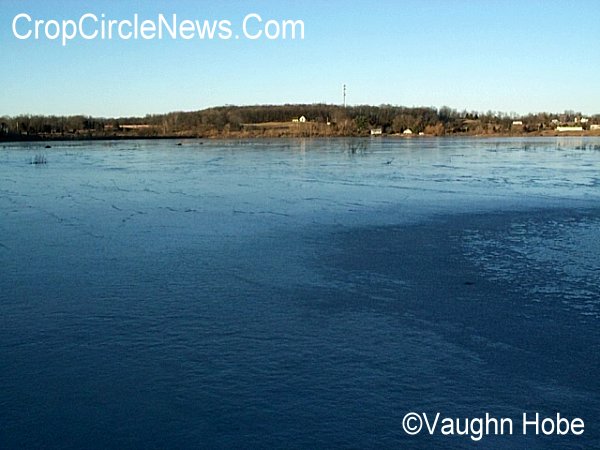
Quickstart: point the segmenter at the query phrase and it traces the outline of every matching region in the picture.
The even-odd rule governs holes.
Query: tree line
[[[572,123],[583,116],[571,110],[560,114],[541,113],[524,116],[489,111],[485,113],[461,111],[447,107],[409,107],[386,105],[374,106],[364,105],[343,107],[338,105],[316,104],[292,105],[222,106],[191,112],[175,112],[137,117],[104,118],[79,115],[67,116],[22,115],[13,117],[0,117],[0,138],[66,137],[87,137],[134,136],[146,137],[191,136],[206,137],[265,134],[292,134],[305,132],[309,129],[316,135],[323,134],[345,136],[365,135],[375,128],[381,128],[383,133],[402,133],[406,130],[433,135],[465,133],[472,134],[486,134],[520,132],[537,132],[550,129],[558,123]],[[312,128],[288,127],[269,128],[252,126],[258,124],[289,124],[294,122],[302,116]],[[590,123],[599,123],[600,114],[590,118]],[[521,123],[515,128],[516,119]]]

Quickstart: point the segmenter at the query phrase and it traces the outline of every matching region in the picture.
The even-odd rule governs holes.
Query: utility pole
[[[346,108],[346,84],[344,84],[343,87],[343,107]]]

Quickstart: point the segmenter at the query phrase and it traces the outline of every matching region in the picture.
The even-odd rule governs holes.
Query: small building
[[[370,130],[370,134],[373,136],[378,136],[383,134],[383,132],[382,128],[374,128]]]
[[[125,124],[120,126],[120,128],[123,130],[131,130],[148,129],[152,127],[151,125],[145,124]]]
[[[306,123],[307,121],[306,117],[304,115],[300,117],[299,116],[298,121],[301,123]]]
[[[413,131],[409,128],[408,128],[403,131],[404,136],[405,135],[412,135],[413,133]]]
[[[590,125],[590,130],[595,131],[600,131],[600,124],[594,124]]]
[[[589,122],[589,119],[587,118],[581,118],[580,121],[580,123],[585,124]]]
[[[521,127],[523,126],[523,122],[520,120],[516,121],[514,121],[512,122],[512,126],[521,126]]]
[[[554,125],[559,125],[560,122],[559,119],[555,119],[557,118],[553,119],[552,118],[551,123]]]
[[[555,129],[559,132],[579,132],[583,131],[583,127],[579,126],[560,126]]]

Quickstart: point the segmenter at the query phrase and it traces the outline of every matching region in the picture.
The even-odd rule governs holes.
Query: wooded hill
[[[584,119],[585,123],[581,122],[582,114],[571,111],[559,114],[542,113],[529,115],[524,117],[496,112],[483,113],[460,111],[446,107],[437,109],[432,107],[370,106],[342,106],[321,104],[294,105],[224,106],[193,112],[175,112],[142,117],[104,118],[80,116],[50,116],[28,115],[0,118],[0,138],[6,140],[31,139],[62,139],[156,137],[238,137],[320,136],[359,136],[371,134],[371,130],[380,129],[383,134],[399,134],[409,130],[414,134],[423,133],[427,135],[468,134],[476,135],[495,134],[552,133],[559,124],[571,124],[580,123],[585,131],[600,121],[600,115]]]

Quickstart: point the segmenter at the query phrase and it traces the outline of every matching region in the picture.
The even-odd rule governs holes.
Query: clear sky
[[[348,84],[348,104],[389,104],[411,106],[448,106],[459,109],[524,113],[541,111],[560,112],[569,109],[589,114],[600,113],[600,0],[467,0],[345,1],[337,0],[255,1],[61,0],[2,0],[0,15],[0,115],[33,114],[120,116],[194,110],[225,104],[342,103],[342,84]],[[60,41],[15,39],[12,30],[13,17],[25,11],[34,19],[78,19],[87,12],[119,20],[131,19],[136,12],[144,19],[156,19],[158,13],[177,14],[179,19],[226,19],[232,21],[237,35],[244,15],[258,12],[264,19],[302,19],[306,25],[304,41],[232,40],[223,41],[179,40],[127,41],[75,40],[62,47]]]

